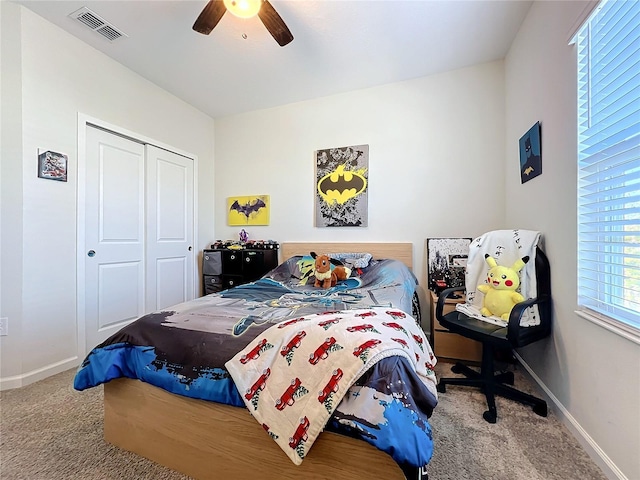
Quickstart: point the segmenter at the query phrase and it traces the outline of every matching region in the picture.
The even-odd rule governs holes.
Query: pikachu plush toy
[[[487,276],[487,282],[476,288],[485,295],[481,312],[483,316],[496,316],[508,322],[510,312],[517,303],[524,301],[524,297],[516,291],[520,284],[518,272],[522,269],[529,260],[528,255],[518,260],[510,267],[500,266],[492,256],[485,254],[485,260],[490,267]]]

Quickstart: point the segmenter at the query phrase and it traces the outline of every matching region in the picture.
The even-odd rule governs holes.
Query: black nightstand
[[[215,249],[208,249],[203,251],[203,271],[204,291],[205,295],[213,293],[256,280],[278,265],[278,244],[270,244],[263,248],[249,248],[233,249],[224,247]]]

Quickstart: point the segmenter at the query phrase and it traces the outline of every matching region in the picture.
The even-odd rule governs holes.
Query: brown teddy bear
[[[318,255],[314,252],[309,252],[315,261],[314,269],[315,281],[314,286],[316,287],[329,288],[335,286],[338,280],[345,280],[349,277],[351,272],[349,268],[344,266],[339,260],[331,259],[328,255],[324,254]],[[332,265],[336,266],[332,269]]]

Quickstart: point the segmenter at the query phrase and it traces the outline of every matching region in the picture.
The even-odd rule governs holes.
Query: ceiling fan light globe
[[[253,17],[259,13],[262,4],[262,0],[224,0],[224,4],[228,11],[234,15],[241,18],[249,18]]]

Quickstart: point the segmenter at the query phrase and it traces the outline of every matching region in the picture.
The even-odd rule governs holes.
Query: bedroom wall
[[[560,406],[559,413],[611,478],[640,479],[640,407],[640,349],[637,338],[635,342],[576,315],[577,223],[576,197],[577,193],[576,48],[567,44],[577,26],[576,22],[590,2],[534,2],[505,61],[506,94],[505,199],[507,228],[518,225],[544,232],[547,251],[552,268],[555,320],[552,339],[522,349],[521,355]],[[518,140],[537,120],[541,122],[543,174],[524,184],[519,183]]]
[[[19,9],[14,5],[7,7],[4,2],[0,2],[0,94],[2,98],[0,105],[0,240],[0,316],[12,319],[20,319],[22,315],[22,241],[22,173],[21,162],[14,162],[13,159],[22,157],[22,123],[16,120],[22,117],[21,99],[19,94],[21,87],[21,45],[19,19]],[[10,337],[0,337],[0,378],[12,375],[18,375],[21,370],[21,346],[19,341],[11,341],[21,337],[20,329],[21,321],[10,322],[9,329]]]
[[[2,10],[2,139],[2,316],[9,316],[9,336],[1,337],[0,386],[20,385],[78,364],[76,297],[76,212],[78,112],[193,154],[198,158],[198,175],[197,222],[199,226],[196,248],[201,251],[213,236],[213,140],[214,120],[183,102],[28,10],[10,2],[0,2]],[[69,179],[67,183],[37,179],[37,148],[45,148],[69,154]]]
[[[425,241],[426,237],[473,236],[501,226],[504,216],[504,106],[503,63],[498,61],[433,76],[356,91],[216,120],[215,232],[220,239],[238,239],[239,228],[226,225],[226,199],[230,196],[268,194],[271,198],[270,226],[254,226],[247,228],[250,238],[282,241],[411,241],[414,246],[414,269],[422,284],[426,282],[424,268]],[[318,149],[369,144],[369,215],[367,228],[314,228],[314,152]],[[423,296],[423,311],[427,305]]]

